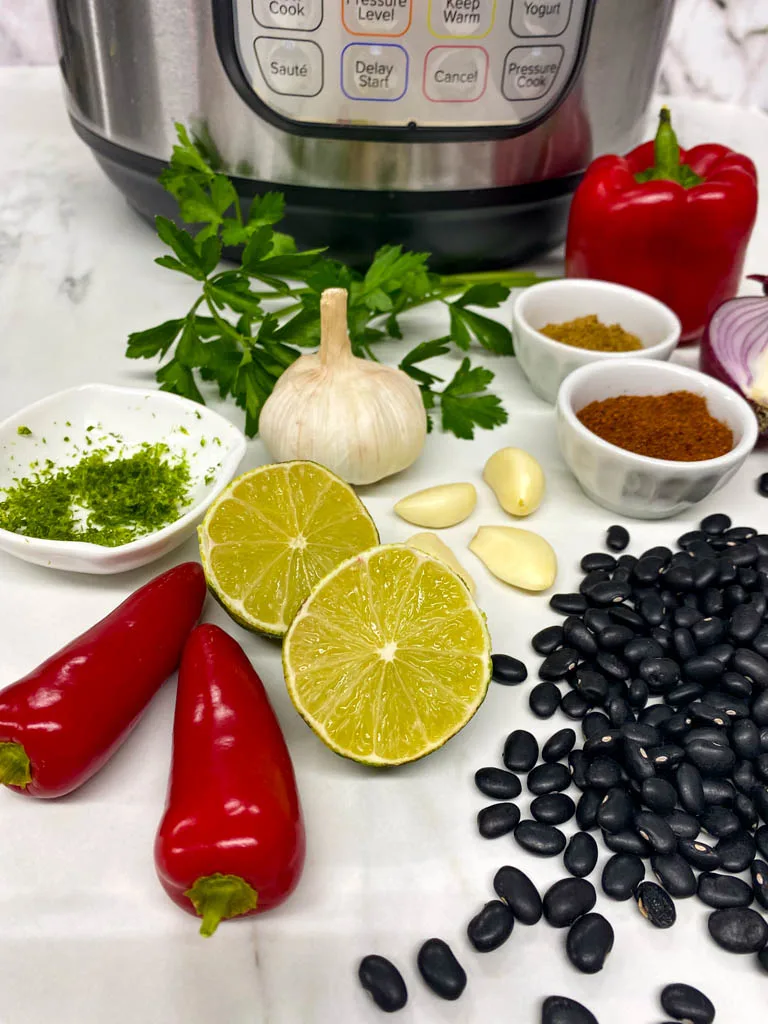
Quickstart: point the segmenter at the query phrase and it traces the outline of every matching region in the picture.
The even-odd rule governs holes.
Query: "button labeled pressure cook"
[[[400,36],[406,33],[410,27],[412,18],[412,0],[342,0],[342,18],[346,29],[352,34],[369,36]]]
[[[524,37],[535,36],[547,36],[552,37],[560,35],[564,32],[570,19],[573,0],[558,0],[558,2],[541,2],[541,0],[513,0],[510,23],[512,31],[518,36]]]
[[[436,46],[428,52],[425,63],[424,82],[424,93],[432,102],[473,102],[480,98],[486,90],[488,70],[488,53],[484,48],[471,46]]]
[[[318,95],[323,87],[323,54],[321,48],[315,43],[305,39],[287,39],[272,37],[258,37],[254,44],[258,64],[267,85],[273,92],[285,95],[310,97]]]
[[[505,97],[511,101],[540,99],[546,95],[552,86],[562,63],[564,52],[564,47],[557,45],[533,47],[516,47],[509,51],[505,60],[502,82],[502,90]]]
[[[496,9],[496,0],[430,0],[429,23],[431,34],[441,38],[482,38],[490,32],[494,21]]]
[[[313,31],[319,27],[323,18],[323,0],[253,0],[253,11],[256,21],[264,27],[288,30]]]
[[[405,50],[397,44],[353,44],[346,45],[342,53],[342,89],[349,99],[385,102],[396,101],[405,95],[408,85],[409,58]]]

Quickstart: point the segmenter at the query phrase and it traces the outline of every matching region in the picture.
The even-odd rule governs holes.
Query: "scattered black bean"
[[[757,487],[758,493],[764,497],[768,497],[768,473],[762,473],[757,479]]]
[[[734,876],[710,872],[703,872],[699,875],[697,893],[700,900],[714,909],[720,909],[732,907],[747,907],[753,902],[753,892],[750,886],[742,880]]]
[[[740,832],[719,841],[716,847],[721,863],[722,869],[732,873],[739,873],[746,870],[756,855],[756,845],[751,836],[745,832]]]
[[[720,867],[720,856],[714,848],[700,840],[694,839],[678,841],[678,852],[693,866],[704,871],[713,871]]]
[[[629,583],[618,579],[614,575],[614,579],[597,582],[589,588],[587,595],[597,606],[602,607],[620,603],[631,595],[632,589]]]
[[[647,658],[640,662],[638,669],[639,676],[647,683],[649,689],[652,694],[662,694],[672,689],[678,682],[681,676],[680,667],[677,662],[670,658],[664,657],[662,658]]]
[[[696,838],[700,830],[699,823],[695,817],[682,810],[676,809],[666,815],[665,819],[675,836],[677,840],[684,839],[691,839]]]
[[[677,789],[667,780],[654,777],[643,781],[641,788],[641,796],[644,803],[650,810],[664,816],[669,814],[675,809],[677,801]]]
[[[618,833],[630,827],[634,816],[634,805],[629,793],[622,787],[617,786],[610,789],[605,795],[597,810],[596,821],[600,828],[611,833]]]
[[[492,839],[500,837],[513,831],[519,822],[520,818],[520,810],[514,803],[500,802],[491,805],[480,810],[477,816],[477,822],[479,833],[483,838]]]
[[[649,698],[649,692],[648,687],[644,680],[638,678],[631,681],[628,688],[627,699],[630,706],[634,709],[641,709],[645,707]]]
[[[586,598],[581,593],[571,593],[567,594],[556,594],[551,597],[549,603],[550,607],[555,611],[565,615],[583,615],[587,609],[588,605]]]
[[[662,855],[654,855],[651,859],[651,866],[661,885],[675,898],[684,898],[694,895],[697,887],[696,878],[689,864],[678,852]]]
[[[548,655],[542,663],[538,673],[540,678],[545,681],[554,682],[564,679],[574,670],[579,660],[579,653],[572,647],[563,647]]]
[[[614,557],[604,552],[593,552],[583,556],[580,563],[581,569],[586,573],[596,570],[611,570],[615,568],[617,563]]]
[[[531,710],[538,718],[547,719],[554,715],[561,703],[561,692],[553,682],[541,682],[532,688],[529,695],[529,706]]]
[[[711,937],[720,947],[729,952],[741,954],[755,953],[763,949],[768,941],[768,925],[759,913],[749,908],[729,908],[714,911],[708,918],[708,927]]]
[[[568,616],[563,625],[563,642],[567,647],[575,649],[582,657],[591,658],[597,653],[598,646],[595,636],[587,627],[582,619],[574,616]]]
[[[731,518],[724,514],[711,514],[702,520],[700,527],[702,531],[711,536],[718,536],[724,534],[731,526]]]
[[[750,643],[760,630],[762,623],[762,615],[756,606],[748,604],[742,604],[733,610],[729,626],[729,633],[735,643],[742,646]]]
[[[623,744],[622,738],[619,730],[610,728],[590,737],[585,743],[583,748],[586,755],[591,758],[595,757],[601,754],[605,754],[615,758],[621,752]]]
[[[364,956],[359,965],[358,974],[361,985],[371,996],[376,1005],[385,1012],[395,1012],[403,1008],[407,1001],[407,989],[401,973],[393,963],[384,957],[374,954]]]
[[[608,608],[608,613],[612,621],[627,626],[636,631],[643,631],[646,627],[645,620],[636,612],[626,604],[614,604]]]
[[[610,625],[613,621],[606,610],[594,608],[590,608],[583,614],[583,620],[586,626],[593,632],[599,632]]]
[[[576,742],[576,732],[571,728],[564,728],[559,730],[555,733],[547,740],[542,749],[542,759],[549,764],[560,760],[568,755],[574,747]]]
[[[536,796],[547,794],[562,792],[570,786],[571,780],[570,773],[566,765],[559,762],[539,764],[528,773],[527,786],[529,791]]]
[[[465,989],[467,981],[466,973],[446,942],[438,938],[431,938],[422,944],[417,957],[417,966],[424,981],[434,993],[444,999],[453,1001],[459,998]]]
[[[674,610],[673,618],[675,626],[689,630],[694,625],[703,619],[703,614],[699,611],[697,607],[691,607],[687,605],[682,605]]]
[[[568,765],[572,781],[577,788],[583,790],[587,787],[586,778],[586,769],[588,761],[582,750],[572,750],[568,756]]]
[[[630,830],[617,833],[602,832],[604,845],[611,851],[617,853],[629,853],[646,858],[651,855],[651,850],[649,845],[637,832]]]
[[[629,776],[639,783],[655,775],[656,767],[648,751],[660,748],[654,747],[647,748],[643,743],[627,739],[624,746],[624,767]]]
[[[528,876],[518,868],[510,866],[504,866],[497,871],[493,881],[495,891],[501,900],[509,906],[516,920],[525,925],[535,925],[542,917],[542,901],[538,891]]]
[[[715,1008],[711,1001],[700,991],[686,984],[677,983],[666,986],[662,992],[660,999],[661,1005],[665,1012],[672,1017],[687,1024],[712,1024],[715,1018]]]
[[[676,848],[676,838],[670,826],[662,816],[651,811],[642,810],[636,813],[634,817],[634,828],[639,834],[650,846],[653,851],[660,854],[671,854]]]
[[[659,580],[666,563],[665,559],[659,556],[646,554],[640,557],[633,570],[634,577],[640,584],[656,584]]]
[[[507,904],[499,900],[491,900],[471,920],[467,927],[467,934],[470,942],[476,951],[483,953],[492,951],[500,947],[510,936],[513,930],[515,918],[511,910]]]
[[[698,649],[692,631],[686,628],[678,627],[673,632],[673,646],[676,657],[683,663],[695,657]],[[712,621],[720,621],[718,620],[709,620]]]
[[[767,945],[758,953],[757,958],[759,966],[768,974],[768,945]]]
[[[702,779],[702,787],[707,805],[727,806],[732,806],[736,793],[734,788],[730,782],[726,779],[720,778],[707,778]]]
[[[585,877],[592,873],[596,865],[598,857],[598,849],[597,844],[593,837],[587,832],[579,831],[570,838],[564,854],[564,865],[570,874],[579,878]]]
[[[616,623],[612,623],[599,633],[597,643],[601,649],[611,651],[621,651],[635,636],[634,631],[628,627]]]
[[[491,798],[503,800],[513,799],[519,796],[522,790],[522,786],[518,777],[510,772],[494,767],[486,767],[477,770],[474,777],[477,788],[483,793]]]
[[[623,681],[629,678],[631,674],[628,664],[622,659],[615,654],[609,651],[598,651],[595,661],[598,668],[608,679]]]
[[[606,536],[606,546],[613,551],[622,551],[628,546],[630,539],[630,535],[626,528],[617,524],[609,526]]]
[[[762,687],[768,687],[768,660],[749,648],[737,648],[733,656],[732,663],[733,669],[746,677],[750,682]]]
[[[715,805],[709,807],[699,819],[702,828],[712,836],[720,839],[740,831],[740,821],[737,815],[727,807]]]
[[[536,797],[530,805],[530,812],[534,819],[547,824],[556,825],[562,824],[568,821],[575,815],[575,804],[571,797],[563,793],[553,792]]]
[[[613,927],[600,913],[589,913],[577,920],[570,928],[566,942],[567,957],[575,968],[585,974],[594,974],[601,971],[613,947],[614,939]]]
[[[561,996],[550,996],[543,1003],[541,1018],[541,1024],[599,1024],[591,1012],[581,1004],[569,998]]]
[[[604,794],[600,791],[592,788],[586,788],[579,799],[576,809],[576,820],[580,829],[586,831],[590,831],[598,827],[598,813],[600,809]]]
[[[556,881],[543,896],[543,912],[545,920],[552,926],[559,928],[570,927],[576,921],[594,908],[596,901],[596,893],[593,885],[584,878],[570,877]]]
[[[706,805],[701,775],[695,766],[689,763],[685,763],[680,765],[675,774],[675,782],[681,805],[687,811],[695,815],[703,814]]]
[[[736,757],[726,740],[718,741],[701,739],[694,741],[686,745],[685,754],[704,776],[719,776],[727,774],[735,765]]]
[[[557,856],[564,850],[566,843],[565,835],[556,827],[530,819],[524,819],[519,824],[514,833],[515,839],[522,848],[535,855],[545,857]]]
[[[578,720],[582,719],[589,709],[590,705],[580,693],[574,690],[572,690],[563,697],[560,705],[563,712],[570,718],[574,720]]]
[[[631,854],[615,854],[606,863],[603,870],[601,882],[604,893],[615,900],[625,901],[631,898],[635,889],[645,877],[645,865],[639,856]]]
[[[607,790],[617,785],[621,780],[621,768],[615,760],[609,757],[597,756],[586,767],[586,780],[588,785],[600,790]]]
[[[755,859],[750,866],[750,870],[753,890],[755,898],[762,908],[768,909],[768,865],[764,860]]]
[[[734,802],[734,810],[739,819],[741,826],[747,830],[752,830],[757,827],[759,816],[754,801],[752,800],[743,793],[738,793]]]
[[[558,625],[552,625],[541,630],[534,636],[531,642],[534,651],[542,655],[547,655],[553,652],[563,643],[564,637],[564,632],[562,627]]]
[[[516,685],[522,683],[528,676],[527,668],[523,662],[516,658],[503,654],[493,654],[492,659],[492,674],[494,681],[506,685]]]
[[[757,829],[754,837],[757,849],[760,853],[762,857],[768,860],[768,825],[764,825]]]
[[[582,668],[576,675],[576,686],[579,693],[588,706],[602,703],[607,699],[609,687],[607,679],[601,673]]]
[[[503,752],[503,760],[508,770],[516,772],[529,772],[534,766],[538,758],[539,750],[536,738],[529,732],[525,730],[514,730],[506,739]]]
[[[655,882],[643,881],[635,889],[634,896],[639,910],[643,917],[656,927],[662,929],[672,928],[676,920],[676,908],[673,900],[665,890]]]
[[[648,751],[648,755],[655,768],[666,771],[671,771],[680,765],[684,759],[688,751],[673,743],[668,743],[652,748]]]

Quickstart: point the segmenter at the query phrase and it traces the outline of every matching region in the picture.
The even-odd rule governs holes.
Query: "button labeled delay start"
[[[563,62],[564,50],[561,45],[532,47],[514,47],[506,56],[502,84],[502,92],[509,101],[539,99],[545,96],[551,88]]]
[[[406,92],[408,85],[409,58],[404,48],[396,44],[360,44],[354,43],[346,46],[342,53],[342,89],[348,98],[355,100],[390,102],[400,99]]]

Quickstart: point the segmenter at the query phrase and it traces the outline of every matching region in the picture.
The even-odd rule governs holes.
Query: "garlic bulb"
[[[318,353],[301,356],[283,373],[263,408],[260,419],[260,435],[275,461],[308,460],[320,463],[351,484],[369,484],[407,468],[419,457],[426,438],[426,414],[418,385],[401,370],[353,356],[347,330],[347,291],[333,287],[321,295],[321,343]]]

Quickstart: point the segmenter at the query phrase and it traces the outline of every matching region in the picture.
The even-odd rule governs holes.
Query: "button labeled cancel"
[[[552,37],[561,35],[567,27],[570,19],[573,0],[557,0],[557,2],[541,2],[541,0],[513,0],[511,15],[511,29],[514,34],[521,37],[540,36]]]
[[[405,34],[410,27],[412,16],[412,0],[342,0],[342,17],[344,25],[348,32],[356,35],[396,37]]]
[[[323,0],[253,0],[253,11],[256,22],[265,27],[286,30],[313,31],[319,27],[323,18]]]
[[[449,46],[437,46],[430,50],[426,56],[424,79],[424,92],[427,98],[434,102],[474,102],[482,96],[486,88],[488,72],[488,54],[484,48],[468,46],[453,47]]]
[[[354,100],[389,102],[397,101],[404,96],[408,86],[409,57],[404,48],[396,44],[361,44],[353,43],[347,45],[342,52],[342,89],[347,97]]]
[[[429,15],[429,24],[431,33],[440,38],[481,38],[488,35],[493,25],[496,8],[496,0],[430,0]]]
[[[502,84],[503,95],[509,100],[533,100],[543,98],[551,88],[559,71],[564,55],[564,48],[558,45],[533,47],[516,47],[509,51],[505,60]]]
[[[258,64],[267,85],[273,92],[284,95],[309,97],[318,95],[323,87],[323,54],[321,48],[315,43],[305,39],[287,39],[272,37],[258,37],[254,44]]]

